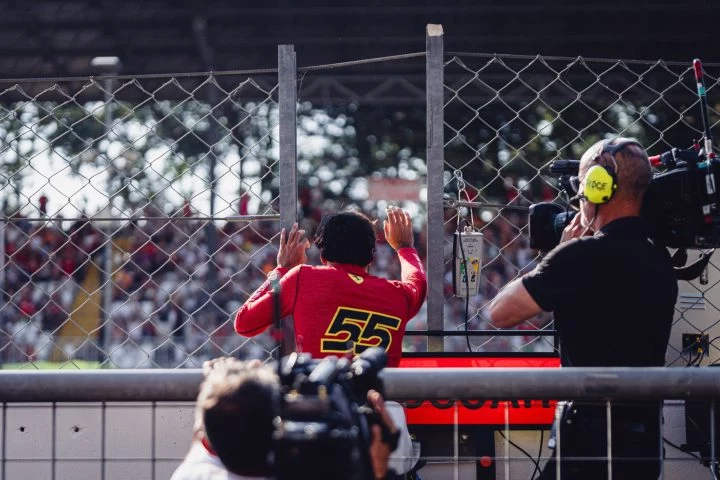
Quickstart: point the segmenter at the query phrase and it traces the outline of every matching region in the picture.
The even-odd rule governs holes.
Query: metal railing
[[[381,373],[388,399],[396,400],[419,399],[509,399],[520,398],[543,399],[572,398],[579,400],[619,400],[720,398],[720,372],[715,369],[651,367],[574,367],[570,368],[386,368]],[[198,369],[129,369],[108,371],[79,370],[47,371],[0,371],[0,402],[167,401],[195,401],[203,372]]]
[[[531,478],[554,453],[545,446],[548,424],[536,425],[533,433],[512,422],[512,411],[536,399],[570,398],[614,406],[629,400],[665,400],[664,445],[662,478],[713,478],[705,465],[714,462],[715,438],[711,435],[715,401],[705,415],[705,423],[694,426],[706,433],[703,458],[693,452],[691,446],[681,447],[685,402],[699,402],[720,398],[720,383],[716,369],[648,368],[542,368],[414,369],[387,369],[382,372],[387,398],[401,401],[424,400],[442,400],[442,408],[454,411],[455,421],[443,426],[433,426],[433,435],[444,436],[453,447],[438,452],[436,442],[425,442],[422,459],[428,463],[421,472],[424,478],[478,478],[481,472],[488,478]],[[187,451],[191,441],[195,399],[203,373],[195,369],[134,369],[109,371],[0,372],[2,417],[1,480],[32,477],[52,479],[67,478],[168,478]],[[475,426],[459,422],[459,407],[467,403],[475,409],[482,407],[486,407],[504,412],[499,423]],[[423,426],[410,424],[410,431],[431,440]],[[480,438],[490,439],[490,444],[468,446]]]

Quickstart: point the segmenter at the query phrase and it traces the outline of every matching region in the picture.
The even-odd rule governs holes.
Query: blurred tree
[[[207,211],[210,156],[217,157],[213,187],[219,198],[218,215],[237,213],[241,197],[248,192],[253,212],[271,212],[278,193],[277,163],[279,150],[277,105],[269,93],[265,100],[242,102],[235,94],[222,93],[213,109],[199,94],[183,102],[149,101],[135,106],[122,101],[77,103],[22,102],[4,108],[0,117],[0,182],[14,192],[16,208],[25,206],[46,187],[51,213],[59,207],[54,197],[65,196],[68,204],[78,207],[78,188],[93,206],[115,195],[117,211],[129,213],[154,202],[168,214],[179,213],[189,198],[192,209]],[[587,90],[581,99],[570,87],[559,93],[539,93],[528,87],[505,97],[488,88],[464,99],[465,91],[449,92],[445,108],[446,192],[456,191],[451,172],[461,169],[466,182],[483,198],[505,199],[513,188],[528,198],[539,195],[552,181],[539,172],[555,158],[577,158],[588,145],[607,133],[621,133],[636,137],[656,153],[672,146],[687,146],[698,123],[692,95],[685,91],[686,104],[661,102],[651,94],[634,95],[630,91],[625,97]],[[298,108],[298,188],[322,192],[322,197],[342,203],[362,201],[367,192],[363,179],[372,175],[422,179],[425,174],[425,108],[421,106],[398,107],[339,104],[321,108],[302,102]],[[107,109],[111,110],[112,126],[108,132],[105,123]],[[75,183],[62,183],[74,176]]]

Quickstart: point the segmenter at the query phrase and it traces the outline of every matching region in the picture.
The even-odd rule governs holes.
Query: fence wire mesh
[[[545,169],[555,159],[578,159],[586,148],[602,138],[619,135],[637,138],[650,154],[659,154],[673,147],[686,148],[702,136],[702,123],[691,63],[648,62],[455,53],[445,56],[445,194],[458,200],[458,175],[462,175],[467,188],[460,199],[488,204],[487,208],[446,210],[446,271],[451,272],[452,233],[456,230],[459,219],[484,233],[483,279],[480,294],[470,299],[467,320],[464,300],[453,295],[448,273],[445,292],[446,330],[486,330],[487,336],[471,338],[472,348],[479,351],[553,351],[553,337],[541,334],[553,329],[552,316],[543,314],[517,327],[523,334],[512,336],[495,336],[484,314],[485,307],[501,287],[534,267],[539,258],[529,247],[527,206],[542,201],[567,202],[556,181]],[[668,359],[670,364],[684,364],[692,361],[677,339],[681,332],[710,333],[718,327],[720,308],[717,261],[712,261],[706,279],[682,283]],[[710,123],[714,130],[720,118],[717,101],[718,65],[706,65]],[[445,350],[465,350],[465,339],[456,337],[446,337]],[[520,208],[496,208],[492,205]]]
[[[278,103],[279,91],[276,72],[168,75],[6,82],[0,91],[0,176],[3,213],[0,324],[0,363],[41,368],[48,361],[74,366],[145,367],[199,366],[205,359],[221,355],[269,356],[273,346],[268,337],[239,338],[233,333],[230,317],[272,268],[276,250],[271,246],[279,227]],[[486,203],[485,209],[445,209],[445,331],[481,330],[470,339],[472,350],[490,352],[553,352],[552,317],[545,314],[529,321],[511,335],[494,333],[482,311],[500,287],[533,267],[538,259],[528,243],[527,206],[538,201],[564,201],[555,179],[542,170],[555,158],[578,158],[586,147],[604,136],[619,134],[638,138],[651,154],[687,145],[702,132],[691,68],[684,64],[455,53],[445,56],[444,193],[457,200],[459,174],[467,185],[462,200]],[[421,89],[423,59],[413,54],[378,60],[368,68],[390,72],[357,80],[354,63],[298,69],[298,206],[308,231],[324,212],[353,202],[378,219],[389,200],[414,209],[418,246],[424,254],[427,237],[423,191],[427,176],[422,140],[426,117]],[[671,364],[700,363],[681,347],[680,333],[706,333],[711,339],[710,360],[719,357],[714,343],[720,332],[719,268],[714,260],[701,280],[683,283],[668,358]],[[464,301],[451,293],[451,236],[458,226],[458,215],[486,235],[480,294],[470,299],[466,321]],[[705,65],[713,129],[720,118],[716,101],[718,65]],[[393,278],[398,267],[380,244],[375,273]],[[445,339],[445,351],[466,350],[466,340],[453,334]],[[407,337],[406,351],[426,350],[422,337]],[[428,319],[424,310],[408,329],[425,330]],[[341,65],[352,69],[328,74]]]
[[[422,261],[426,262],[426,206],[420,195],[426,184],[427,170],[424,155],[425,104],[424,75],[415,73],[425,71],[425,54],[407,54],[389,58],[379,58],[299,69],[298,93],[298,185],[301,225],[312,237],[323,215],[339,211],[349,206],[378,221],[376,228],[378,238],[370,271],[372,275],[400,281],[400,263],[397,255],[381,233],[386,207],[393,205],[401,206],[411,214],[416,235],[414,244]],[[403,340],[403,352],[426,352],[427,311],[424,305],[418,314],[408,322],[406,329],[419,335],[406,335]],[[320,252],[314,247],[307,252],[310,263],[320,263]]]
[[[274,265],[273,238],[277,232],[278,206],[277,76],[204,75],[171,77],[76,79],[57,83],[41,81],[5,85],[0,92],[0,148],[3,221],[0,225],[4,260],[0,267],[2,298],[0,309],[0,363],[40,368],[46,362],[131,368],[199,366],[203,360],[222,355],[270,353],[266,338],[237,340],[230,317]]]

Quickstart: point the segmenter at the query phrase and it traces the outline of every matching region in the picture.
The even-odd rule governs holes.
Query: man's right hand
[[[584,227],[581,222],[581,218],[582,214],[578,212],[573,218],[569,224],[563,229],[559,243],[561,244],[568,241],[574,238],[578,238],[582,236],[592,235],[591,229]]]
[[[308,239],[303,237],[305,230],[298,230],[298,224],[294,223],[286,239],[286,230],[283,228],[280,235],[280,244],[277,259],[277,266],[290,269],[298,265],[305,264],[307,261],[306,251],[310,245]]]
[[[387,219],[384,223],[384,229],[385,239],[392,248],[396,250],[406,247],[413,247],[414,241],[414,236],[411,218],[408,212],[398,207],[391,206],[386,209]]]

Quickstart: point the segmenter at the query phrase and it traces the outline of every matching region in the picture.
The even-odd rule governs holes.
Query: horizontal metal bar
[[[381,374],[385,384],[387,398],[392,399],[531,399],[648,400],[720,397],[720,368],[671,368],[663,367],[623,368],[421,368],[385,369]],[[0,402],[52,402],[129,401],[194,401],[202,375],[199,369],[175,370],[151,370],[40,371],[32,372],[18,371],[0,372]]]
[[[523,206],[518,206],[497,204],[489,203],[465,201],[461,201],[456,199],[449,199],[447,198],[443,200],[445,208],[457,208],[461,207],[476,208],[489,208],[501,210],[506,210],[529,211],[529,207]]]
[[[173,369],[120,369],[114,370],[11,371],[0,372],[0,402],[29,402],[121,401],[191,401],[196,398],[199,385],[202,380],[202,371],[198,369],[177,370]]]
[[[158,217],[8,217],[0,219],[0,221],[11,222],[20,222],[25,221],[32,222],[55,221],[81,221],[100,222],[123,221],[220,221],[233,222],[256,221],[273,221],[281,219],[279,214],[269,214],[265,215],[250,215],[219,217],[204,216]]]
[[[519,398],[528,399],[647,400],[720,397],[720,369],[708,368],[677,368],[655,367],[638,368],[621,367],[617,368],[504,368],[388,369],[383,372],[387,397],[395,399],[514,399]]]
[[[470,336],[474,337],[481,336],[557,336],[557,330],[478,330],[462,331],[454,330],[450,331],[444,330],[406,330],[404,335],[415,336],[426,336],[430,337],[445,336]]]

